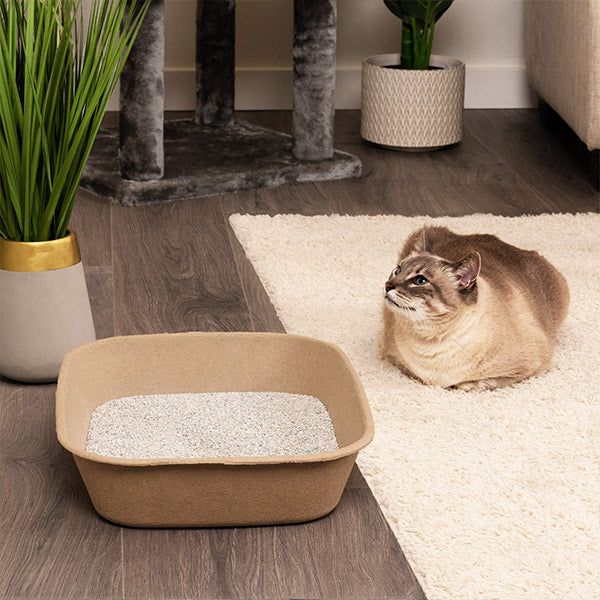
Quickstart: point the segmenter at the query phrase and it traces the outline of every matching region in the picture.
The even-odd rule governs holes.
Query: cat
[[[419,229],[410,236],[401,251],[398,263],[385,285],[383,345],[383,355],[405,373],[429,385],[467,390],[486,390],[510,385],[547,371],[551,366],[559,330],[567,314],[569,303],[569,288],[563,275],[538,253],[509,245],[492,234],[459,235],[445,227],[432,226]]]

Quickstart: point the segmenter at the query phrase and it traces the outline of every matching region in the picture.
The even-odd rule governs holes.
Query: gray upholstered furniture
[[[557,114],[565,121],[586,145],[590,152],[592,183],[600,191],[600,0],[528,0],[525,7],[526,51],[527,72],[530,84],[540,97],[540,115],[544,124],[551,125]]]
[[[234,120],[235,0],[197,0],[197,102],[195,119],[164,122],[164,0],[154,0],[121,78],[120,127],[116,129],[102,131],[86,168],[82,182],[84,187],[128,205],[201,196],[292,182],[336,179],[361,175],[361,164],[356,156],[333,150],[336,41],[336,0],[295,0],[293,54],[294,64],[293,91],[294,103],[292,136]]]

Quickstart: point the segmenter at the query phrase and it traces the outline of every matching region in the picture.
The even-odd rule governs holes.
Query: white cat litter
[[[157,459],[249,456],[247,457],[310,454],[336,450],[338,445],[329,412],[321,401],[311,396],[276,392],[220,392],[213,393],[156,394],[125,397],[109,401],[97,407],[92,414],[86,442],[86,451],[109,457]]]

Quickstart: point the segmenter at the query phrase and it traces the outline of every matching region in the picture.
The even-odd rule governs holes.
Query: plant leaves
[[[80,179],[102,121],[107,104],[152,0],[93,0],[84,41],[78,35],[84,28],[81,0],[0,0],[0,236],[19,241],[40,241],[63,237],[66,233]]]
[[[409,21],[411,17],[415,18],[420,24],[434,22],[440,19],[443,14],[448,10],[454,0],[384,0],[385,4],[390,11],[403,21]]]

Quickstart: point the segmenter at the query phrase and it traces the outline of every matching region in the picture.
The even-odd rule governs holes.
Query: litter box
[[[335,346],[312,338],[272,333],[183,333],[117,337],[96,341],[71,351],[63,361],[56,396],[56,421],[58,440],[73,456],[96,511],[110,521],[124,525],[142,527],[206,527],[281,524],[308,521],[324,516],[337,506],[358,452],[372,440],[374,430],[369,406],[362,386],[346,355]],[[84,450],[91,413],[100,404],[124,396],[167,393],[218,392],[227,391],[275,391],[310,395],[319,398],[328,409],[340,448],[327,453],[287,456],[175,459],[126,459],[101,456]]]

